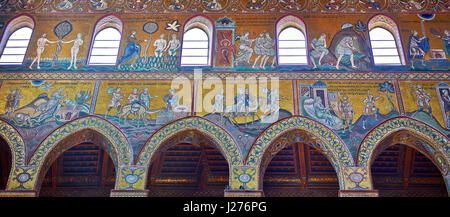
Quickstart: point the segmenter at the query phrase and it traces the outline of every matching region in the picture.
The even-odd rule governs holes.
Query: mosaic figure
[[[403,7],[408,10],[420,10],[422,9],[424,4],[425,4],[425,0],[419,1],[421,0],[401,0],[400,3],[403,4]]]
[[[49,45],[50,44],[57,43],[57,41],[50,41],[46,38],[46,34],[44,33],[37,41],[36,57],[33,60],[30,66],[29,65],[29,69],[32,69],[32,67],[37,61],[37,69],[40,69],[40,64],[41,56],[45,49],[45,47]]]
[[[442,89],[441,91],[440,89],[440,94],[442,102],[441,102],[443,106],[442,108],[444,116],[445,114],[444,120],[446,120],[445,123],[447,129],[450,129],[450,96],[449,89]]]
[[[431,27],[430,32],[438,38],[442,40],[444,49],[447,56],[448,57],[450,57],[450,31],[446,29],[445,31],[444,29],[444,34],[442,35],[436,30],[432,28]]]
[[[144,90],[139,96],[139,100],[144,104],[146,108],[150,108],[151,104],[150,103],[151,99],[159,97],[157,96],[151,96],[149,92],[148,93],[148,88],[144,88]]]
[[[77,56],[81,45],[83,44],[82,33],[78,33],[76,39],[65,42],[63,40],[62,43],[73,43],[73,45],[71,49],[71,55],[70,64],[68,68],[67,68],[68,70],[73,66],[74,69],[77,69]]]
[[[375,120],[377,120],[377,117],[379,113],[379,108],[377,108],[375,104],[377,100],[378,100],[382,97],[381,93],[378,97],[375,98],[372,94],[369,93],[367,97],[368,98],[365,98],[363,102],[365,105],[363,109],[363,120],[362,118],[363,124],[363,129],[366,129],[365,124],[368,116],[371,115],[375,115]]]
[[[146,2],[147,1],[135,0],[128,0],[127,3],[128,3],[128,7],[133,10],[137,10],[136,11],[145,9],[147,7]]]
[[[253,50],[251,47],[255,39],[249,39],[249,32],[245,32],[240,36],[238,36],[236,40],[239,40],[238,51],[237,50],[236,61],[237,63],[241,62],[245,62],[248,64],[250,64],[250,59],[252,55],[253,51]]]
[[[330,110],[323,105],[322,98],[320,97],[316,97],[314,100],[313,106],[314,110],[314,116],[317,118],[325,121],[326,125],[330,126],[334,126],[335,124],[335,116],[331,114]]]
[[[233,42],[232,37],[232,32],[230,31],[224,32],[226,31],[218,31],[217,34],[217,39],[218,41],[216,49],[216,53],[220,59],[220,63],[228,66],[229,65],[231,64],[233,56],[236,52],[236,48]]]
[[[172,38],[167,45],[164,51],[167,51],[170,56],[175,56],[181,45],[181,44],[180,40],[177,39],[177,35],[173,33]]]
[[[273,69],[276,59],[276,52],[274,48],[275,44],[275,40],[274,40],[271,38],[269,33],[266,33],[265,36],[266,36],[264,42],[264,54],[262,68],[264,68],[269,58],[272,58],[272,62],[271,66]]]
[[[425,109],[427,109],[429,114],[432,115],[432,110],[430,104],[430,100],[432,96],[424,90],[423,86],[419,84],[418,83],[415,90],[413,84],[411,87],[411,93],[414,92],[416,96],[416,102],[419,109],[419,110],[416,111],[416,113],[423,111]]]
[[[73,3],[69,0],[61,0],[60,2],[56,4],[55,8],[59,10],[68,10],[73,8]]]
[[[375,0],[368,0],[364,1],[360,0],[359,3],[364,7],[368,9],[379,10],[382,8],[382,7],[379,1]]]
[[[266,97],[263,116],[262,114],[261,118],[261,122],[265,122],[265,123],[269,122],[273,122],[278,119],[278,113],[280,109],[279,102],[280,101],[287,98],[279,96],[279,89],[275,87],[272,91],[268,88],[266,87],[261,91],[265,94],[267,94]],[[268,121],[266,120],[269,115],[274,117],[270,119],[273,121]]]
[[[0,8],[7,4],[8,0],[0,0]]]
[[[11,114],[14,114],[15,110],[19,107],[21,97],[22,99],[23,97],[21,94],[21,89],[17,89],[19,88],[15,89],[10,89],[10,93],[7,96],[5,108],[5,114],[3,115],[9,119],[11,119]]]
[[[345,37],[338,43],[336,51],[338,56],[337,62],[335,67],[337,68],[335,69],[339,69],[339,64],[341,60],[344,55],[348,55],[350,56],[351,68],[357,68],[354,63],[354,53],[352,52],[356,52],[359,53],[359,51],[354,45],[354,40],[357,40],[357,38],[354,34],[354,36],[349,36]]]
[[[164,38],[164,34],[161,34],[159,39],[156,40],[153,45],[154,46],[156,47],[155,52],[154,50],[155,57],[162,57],[167,45],[167,41]]]
[[[204,0],[204,4],[206,4],[206,9],[211,10],[222,10],[223,8],[221,4],[216,0]]]
[[[408,54],[408,59],[410,60],[411,64],[411,68],[414,69],[414,59],[421,59],[422,65],[425,65],[424,60],[426,54],[429,50],[430,48],[428,39],[426,36],[420,37],[418,36],[418,32],[415,30],[413,30],[411,35],[410,35],[408,44],[407,48]]]
[[[310,52],[310,56],[312,64],[313,62],[313,67],[314,69],[321,65],[322,64],[321,62],[324,56],[328,54],[329,52],[327,48],[325,47],[327,46],[326,41],[326,35],[327,34],[323,33],[318,37],[320,38],[314,38],[311,43],[312,50]],[[318,64],[316,64],[316,59],[318,59]]]
[[[176,10],[174,11],[181,10],[185,9],[184,3],[183,5],[180,1],[181,0],[172,0],[172,4],[171,2],[168,7],[171,10]]]
[[[106,0],[90,0],[89,2],[91,6],[92,9],[97,10],[104,10],[108,8],[108,4]]]
[[[213,113],[216,112],[221,114],[224,110],[224,98],[225,100],[224,94],[224,90],[225,89],[221,88],[218,94],[215,95],[214,99],[215,99],[213,107]]]
[[[121,102],[123,97],[121,93],[121,88],[119,87],[115,89],[115,92],[113,88],[108,89],[108,93],[111,94],[112,94],[112,96],[109,102],[107,111],[105,115],[105,118],[107,118],[107,116],[111,109],[116,108],[116,116],[117,116],[121,108]]]
[[[220,120],[218,121],[222,122],[223,118],[224,106],[224,102],[225,98],[224,94],[224,90],[222,87],[219,92],[219,93],[216,94],[214,98],[213,112],[211,113],[219,113],[220,115]]]
[[[287,10],[293,11],[297,11],[301,9],[303,6],[302,4],[297,1],[299,0],[280,0],[280,3],[281,7],[285,8]]]
[[[265,47],[264,48],[265,41],[264,34],[262,33],[261,32],[257,38],[256,38],[254,42],[254,46],[253,51],[254,49],[254,54],[257,55],[257,56],[252,67],[253,68],[255,68],[256,64],[261,56],[262,57],[263,57],[260,64],[260,67],[262,67],[264,56],[265,58],[265,51],[264,53]]]
[[[346,0],[330,0],[324,5],[325,9],[330,10],[340,10],[344,7]]]
[[[130,67],[134,69],[133,65],[136,61],[138,57],[140,57],[141,50],[141,46],[140,43],[148,41],[146,40],[137,40],[135,31],[134,30],[128,38],[128,42],[127,46],[124,51],[124,55],[122,56],[118,62],[118,70],[122,64],[130,64]]]
[[[258,10],[262,8],[265,3],[265,0],[259,1],[261,0],[252,0],[248,1],[248,2],[245,7],[250,10]]]
[[[179,100],[179,96],[176,94],[174,89],[172,88],[170,89],[169,90],[169,94],[165,95],[163,100],[164,100],[169,111],[177,111],[177,109],[179,106],[178,102]]]
[[[138,92],[138,88],[133,88],[133,93],[130,93],[127,99],[128,99],[128,103],[131,104],[136,103],[134,102],[139,102]]]
[[[151,98],[156,98],[150,96],[148,92],[148,88],[144,88],[144,90],[140,95],[138,92],[138,88],[133,88],[133,92],[129,94],[128,99],[128,104],[124,105],[118,115],[119,121],[120,123],[122,119],[125,125],[127,119],[130,114],[132,115],[132,119],[136,120],[137,127],[140,127],[141,121],[145,127],[146,124],[147,116],[148,114],[151,118],[151,115],[160,111],[160,109],[149,109],[150,103]]]
[[[345,95],[341,97],[339,93],[340,101],[338,108],[341,115],[341,118],[343,123],[342,124],[345,132],[347,128],[349,129],[349,132],[351,132],[351,127],[354,115],[353,107],[352,104],[349,99],[348,96]],[[348,123],[348,127],[347,126]]]
[[[34,0],[18,0],[18,6],[20,9],[29,10],[34,9],[36,4],[36,1]]]

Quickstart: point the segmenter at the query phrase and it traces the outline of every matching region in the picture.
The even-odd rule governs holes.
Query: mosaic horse
[[[126,124],[126,120],[129,115],[132,114],[133,116],[132,120],[133,119],[137,120],[137,127],[141,126],[140,125],[141,120],[145,126],[146,125],[145,120],[146,120],[146,116],[149,115],[151,121],[151,114],[159,112],[162,109],[150,109],[146,108],[143,104],[137,103],[131,103],[133,104],[128,104],[123,107],[120,112],[119,117],[119,124],[123,118],[124,122],[122,123]]]

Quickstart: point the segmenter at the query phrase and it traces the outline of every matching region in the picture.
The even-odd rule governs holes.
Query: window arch
[[[369,20],[368,26],[369,32],[369,38],[375,65],[404,65],[405,61],[398,28],[395,22],[390,18],[386,16],[382,15],[377,15]]]
[[[116,65],[118,57],[121,41],[123,25],[121,20],[115,16],[111,15],[103,18],[98,21],[96,25],[94,30],[93,39],[91,43],[89,55],[88,60],[88,65]]]
[[[204,17],[200,16],[196,16],[187,22],[184,28],[183,39],[181,47],[181,53],[180,66],[207,66],[211,65],[212,45],[212,37],[213,27],[212,22]]]
[[[0,65],[20,65],[23,63],[28,47],[30,43],[33,32],[34,26],[34,21],[30,16],[26,15],[20,15],[9,22],[5,30],[0,44],[1,52],[0,61]]]
[[[277,47],[278,65],[308,65],[307,50],[306,24],[299,18],[295,16],[291,15],[287,15],[279,20],[276,24],[277,38]]]

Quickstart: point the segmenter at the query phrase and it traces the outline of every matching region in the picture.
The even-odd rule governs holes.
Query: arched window
[[[389,31],[385,29],[380,27],[376,27],[369,31],[369,33],[374,62],[377,65],[400,65],[401,63],[397,47],[396,42],[393,35]]]
[[[401,65],[405,63],[397,25],[395,23],[391,18],[381,15],[377,15],[369,21],[368,28],[369,26],[369,35],[372,52],[375,65]]]
[[[277,22],[276,26],[278,39],[277,42],[278,65],[304,65],[308,64],[307,52],[306,43],[306,27],[302,20],[294,15],[289,15],[282,18]]]
[[[181,52],[181,58],[180,62],[181,66],[207,66],[211,64],[212,31],[213,29],[212,23],[207,19],[201,16],[197,16],[189,20],[184,27],[184,31]]]
[[[122,31],[122,23],[117,17],[113,16],[107,16],[99,21],[96,26],[94,32],[95,32],[91,46],[88,63],[88,65],[116,65],[117,60],[121,41]]]
[[[29,16],[23,15],[12,20],[8,25],[3,36],[2,41],[0,45],[2,49],[0,59],[0,65],[21,65],[23,62],[32,36],[34,25],[34,21]]]

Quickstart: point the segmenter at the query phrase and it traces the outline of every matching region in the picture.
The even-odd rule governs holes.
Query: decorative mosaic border
[[[367,165],[370,161],[374,149],[381,141],[392,133],[401,130],[408,130],[413,132],[421,136],[431,142],[431,144],[436,150],[440,150],[449,160],[450,158],[450,143],[449,139],[438,131],[431,127],[421,122],[414,119],[407,117],[403,116],[401,117],[397,117],[388,120],[374,128],[366,137],[360,145],[358,153],[357,160],[358,165]]]
[[[391,80],[395,79],[402,80],[446,80],[450,79],[450,72],[202,72],[203,78],[212,77],[222,78],[240,76],[244,78],[255,77],[277,77],[280,79],[320,79],[324,80],[329,79],[339,79],[366,80],[370,79],[377,80]],[[194,79],[194,72],[122,72],[118,73],[110,72],[84,72],[80,73],[68,72],[61,73],[51,72],[0,72],[0,80],[65,80],[69,79],[84,80],[131,80],[154,79],[172,79],[178,76],[182,76],[190,79]]]
[[[25,145],[23,140],[21,136],[17,130],[4,120],[0,119],[0,135],[5,139],[8,144],[10,148],[12,153],[14,153],[12,157],[12,167],[14,167],[14,165],[25,165],[26,158],[25,157]]]
[[[30,9],[22,7],[19,1],[7,1],[0,6],[1,10],[10,14],[12,11],[25,12],[32,11],[39,14],[46,13],[55,13],[59,14],[78,13],[92,14],[105,13],[105,11],[120,13],[160,13],[181,14],[204,13],[209,14],[226,13],[230,14],[255,13],[253,14],[292,12],[304,14],[314,13],[327,14],[345,13],[350,14],[398,13],[408,14],[409,13],[444,13],[448,11],[446,2],[442,1],[427,1],[423,4],[420,4],[421,9],[416,9],[403,6],[408,1],[391,1],[387,0],[381,1],[377,1],[380,5],[380,9],[367,8],[364,2],[355,1],[337,2],[335,3],[342,3],[340,9],[329,9],[325,8],[325,1],[312,1],[308,0],[296,2],[301,5],[297,9],[289,8],[280,1],[258,1],[262,5],[257,8],[247,8],[245,3],[249,1],[237,0],[230,0],[222,1],[222,8],[218,9],[211,9],[201,0],[194,0],[192,1],[179,1],[177,9],[168,7],[172,1],[142,1],[142,7],[136,8],[130,7],[130,3],[135,1],[108,1],[109,5],[103,9],[97,9],[93,7],[92,3],[98,3],[98,1],[74,2],[72,7],[68,9],[62,9],[55,7],[58,2],[52,1],[48,1],[32,4]]]
[[[164,141],[182,131],[190,129],[198,130],[206,135],[210,136],[216,143],[222,145],[219,147],[225,155],[227,160],[230,165],[238,165],[242,163],[242,157],[241,152],[238,147],[231,135],[223,129],[214,123],[208,120],[204,119],[200,117],[189,117],[173,122],[161,128],[152,135],[147,141],[138,156],[136,165],[138,166],[149,165],[151,158],[153,154]]]
[[[345,143],[339,138],[337,134],[322,124],[318,122],[302,116],[293,116],[281,120],[268,127],[256,140],[252,146],[248,156],[245,162],[248,165],[258,165],[260,162],[266,148],[276,139],[282,134],[295,129],[299,129],[304,130],[317,137],[321,140],[327,149],[333,154],[335,159],[339,162],[340,166],[347,165],[354,165],[353,159]]]

